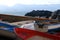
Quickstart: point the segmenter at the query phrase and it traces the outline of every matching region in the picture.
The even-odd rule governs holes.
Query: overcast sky
[[[0,5],[3,5],[12,6],[16,4],[20,4],[29,5],[41,5],[54,4],[60,4],[60,0],[0,0]]]

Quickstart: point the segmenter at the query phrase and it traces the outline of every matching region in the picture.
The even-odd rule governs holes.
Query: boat
[[[0,14],[0,22],[1,20],[0,24],[0,28],[1,26],[0,31],[0,35],[3,36],[4,39],[6,36],[7,39],[5,40],[10,40],[8,39],[12,40],[60,40],[59,34],[60,34],[58,31],[55,35],[55,33],[51,34],[51,31],[55,32],[54,31],[54,30],[59,30],[60,28],[58,29],[57,28],[53,29],[48,29],[48,28],[52,23],[52,25],[55,24],[59,23],[59,21],[54,19],[42,18],[28,17],[30,16],[26,17],[28,16],[16,16],[12,15]],[[34,29],[28,29],[32,26],[29,24],[34,24]],[[34,21],[40,21],[41,24],[38,24]],[[49,21],[46,21],[47,20]],[[24,26],[23,27],[23,25],[24,25]],[[27,25],[28,25],[28,26],[27,27]],[[39,25],[39,26],[38,27],[38,25]],[[10,38],[8,38],[8,37],[9,37]]]

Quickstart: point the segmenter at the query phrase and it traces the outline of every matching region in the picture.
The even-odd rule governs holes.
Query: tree
[[[36,10],[38,11],[33,10],[33,11],[26,13],[25,16],[30,16],[35,17],[36,16],[43,17],[43,16],[47,18],[49,18],[51,16],[52,12],[51,11],[43,10]]]
[[[60,10],[57,10],[54,12],[53,13],[52,19],[56,19],[56,18],[60,19]]]

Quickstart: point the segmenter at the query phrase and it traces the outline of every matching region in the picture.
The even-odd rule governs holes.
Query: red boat
[[[60,33],[57,33],[57,34],[50,34],[46,32],[40,32],[40,31],[36,31],[36,30],[24,29],[24,28],[14,28],[14,32],[6,31],[6,30],[0,30],[0,34],[2,38],[5,38],[6,37],[6,40],[9,40],[10,39],[10,40],[60,40]],[[35,17],[13,16],[13,15],[3,15],[1,14],[0,18],[2,19],[2,21],[8,21],[9,23],[13,23],[13,22],[19,22],[19,21],[24,20],[25,21],[25,20],[53,20],[53,19],[47,19],[47,18],[34,18]],[[53,24],[53,23],[57,23],[58,21],[57,20],[54,20],[54,22],[53,21],[52,22],[44,22],[42,21],[43,24]],[[13,20],[12,18],[14,18]],[[26,19],[24,20],[24,19]],[[17,19],[17,20],[16,19]],[[3,37],[2,36],[3,36]]]

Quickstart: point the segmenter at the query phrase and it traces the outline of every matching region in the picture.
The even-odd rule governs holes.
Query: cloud
[[[0,0],[0,5],[5,5],[12,6],[16,4],[20,4],[31,5],[40,5],[53,4],[60,4],[60,0]]]
[[[0,5],[2,5],[13,6],[15,3],[16,5],[16,0],[0,0]]]
[[[60,0],[18,0],[17,2],[21,4],[60,4]]]

